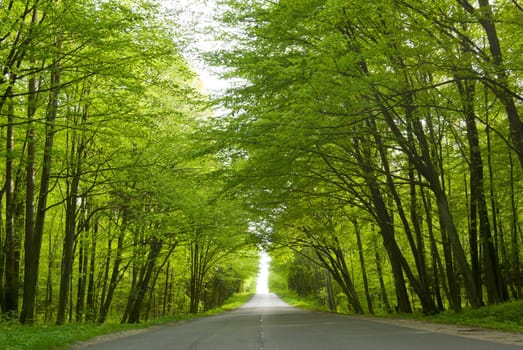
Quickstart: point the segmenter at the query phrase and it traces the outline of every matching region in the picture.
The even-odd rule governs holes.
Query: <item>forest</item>
[[[272,290],[290,290],[303,297],[312,296],[331,309],[358,314],[388,312],[436,314],[443,310],[457,311],[522,298],[521,225],[523,146],[523,41],[523,4],[516,0],[440,0],[436,1],[392,0],[316,0],[228,1],[221,17],[231,30],[225,30],[223,49],[207,55],[210,62],[225,68],[225,76],[236,81],[219,102],[231,113],[215,123],[233,160],[238,194],[259,211],[258,229],[272,255]]]
[[[133,323],[179,313],[196,313],[219,306],[233,293],[253,291],[260,246],[272,255],[272,291],[291,290],[303,297],[314,297],[332,310],[357,314],[387,312],[435,314],[521,299],[523,290],[521,208],[523,157],[523,5],[517,0],[422,0],[226,0],[201,2],[214,5],[217,24],[208,29],[217,44],[200,52],[207,64],[220,71],[229,88],[217,93],[207,93],[183,52],[191,38],[185,22],[153,0],[0,0],[0,113],[2,118],[0,140],[0,317],[25,324],[103,323],[110,321]]]
[[[22,324],[103,322],[107,320],[132,323],[175,313],[194,313],[218,306],[231,294],[248,289],[249,279],[256,275],[258,251],[248,233],[247,213],[236,199],[224,193],[224,179],[214,175],[222,166],[221,161],[208,150],[213,143],[202,130],[209,116],[208,99],[201,92],[198,79],[181,53],[175,17],[150,1],[124,1],[13,0],[0,2],[0,55],[2,74],[0,79],[1,143],[1,202],[0,304],[3,318],[19,320]]]

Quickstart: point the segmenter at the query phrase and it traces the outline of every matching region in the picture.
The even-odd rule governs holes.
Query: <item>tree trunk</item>
[[[92,231],[91,247],[89,255],[90,257],[89,261],[88,282],[87,290],[86,311],[86,322],[93,322],[96,318],[96,308],[95,301],[96,303],[95,286],[96,258],[97,237],[98,229],[98,225],[96,222]]]
[[[471,224],[470,231],[477,235],[479,217],[479,229],[481,240],[484,273],[488,299],[489,304],[497,303],[504,301],[503,292],[503,279],[500,272],[498,257],[497,252],[493,243],[493,238],[491,234],[484,187],[483,161],[482,159],[479,141],[479,137],[476,125],[474,108],[475,90],[474,82],[469,80],[461,82],[457,82],[460,93],[463,106],[470,152],[470,210]],[[481,281],[478,268],[476,279],[476,283]],[[479,292],[481,289],[481,282],[478,287]],[[476,243],[471,242],[475,248]],[[473,255],[477,258],[477,252]],[[471,236],[471,241],[475,238]]]
[[[430,148],[421,121],[413,117],[412,124],[414,133],[420,146],[421,154],[419,154],[414,145],[408,142],[405,138],[402,132],[398,127],[391,113],[382,100],[381,96],[378,91],[375,91],[375,97],[377,102],[388,125],[395,136],[401,148],[410,158],[417,171],[427,180],[430,188],[435,196],[438,209],[441,227],[442,232],[446,231],[455,257],[460,271],[464,279],[466,291],[473,308],[479,308],[482,304],[474,280],[471,270],[461,243],[459,235],[455,225],[446,194],[442,187],[438,174],[430,155]]]
[[[403,225],[409,244],[412,253],[414,257],[416,268],[418,272],[419,280],[410,272],[410,264],[404,263],[404,268],[411,285],[418,296],[422,305],[423,313],[428,314],[435,314],[438,312],[431,295],[427,277],[425,257],[422,253],[423,246],[420,241],[419,248],[416,243],[401,200],[400,196],[396,190],[385,148],[377,127],[374,118],[369,118],[371,126],[373,130],[373,136],[381,158],[389,189],[397,209],[397,212]],[[415,223],[418,219],[417,217],[413,217]]]
[[[384,281],[382,268],[381,257],[377,249],[376,243],[375,245],[375,255],[376,269],[380,286],[381,296],[382,301],[384,305],[385,310],[388,314],[392,314],[392,309],[389,302],[385,285]]]
[[[5,282],[3,312],[15,317],[18,311],[18,291],[19,275],[18,277],[19,264],[17,250],[16,238],[17,234],[16,229],[16,206],[14,188],[14,168],[13,164],[14,148],[14,102],[11,95],[8,104],[8,120],[6,142],[6,150],[5,193],[6,199],[5,228]]]
[[[47,273],[46,286],[45,309],[45,315],[44,319],[45,323],[49,322],[53,317],[53,310],[54,312],[53,303],[54,302],[53,295],[54,292],[53,287],[53,267],[55,263],[56,248],[54,247],[55,243],[53,239],[52,231],[48,236],[48,252]]]
[[[78,274],[77,287],[76,310],[76,322],[78,323],[82,322],[84,316],[85,310],[85,296],[87,287],[87,283],[89,256],[89,249],[87,241],[85,237],[84,237],[79,240],[80,247],[78,257]]]
[[[73,136],[73,143],[71,153],[71,159],[73,170],[67,182],[67,189],[65,227],[65,234],[63,246],[59,300],[56,323],[59,325],[65,323],[65,313],[67,305],[69,289],[72,277],[74,258],[74,251],[77,233],[77,217],[78,205],[77,200],[80,198],[79,193],[79,188],[81,176],[81,170],[82,144],[76,145]]]
[[[354,227],[355,233],[357,240],[357,244],[359,255],[361,270],[364,285],[365,295],[366,297],[368,310],[370,314],[374,314],[374,310],[372,302],[372,298],[369,289],[367,271],[364,257],[363,248],[361,237],[361,231],[360,231],[357,219],[353,218],[352,221]]]
[[[387,208],[373,172],[372,166],[367,163],[370,156],[366,150],[360,151],[360,140],[353,140],[356,147],[356,156],[359,164],[364,173],[366,184],[369,189],[374,209],[374,213],[380,228],[380,233],[383,239],[383,242],[389,257],[393,274],[396,293],[397,306],[398,312],[408,313],[412,312],[408,294],[405,283],[402,266],[402,255],[396,242],[393,223]]]
[[[201,258],[200,246],[198,242],[194,242],[191,246],[191,264],[190,287],[189,291],[190,301],[189,312],[194,314],[198,313],[199,309],[199,304],[202,296],[203,276],[203,268]]]
[[[362,307],[352,279],[348,270],[344,256],[339,246],[339,242],[335,239],[337,247],[318,247],[315,249],[316,255],[321,262],[323,266],[329,270],[333,278],[337,281],[347,298],[349,305],[357,315],[365,313]]]
[[[147,262],[142,268],[138,282],[136,283],[136,287],[134,291],[131,291],[130,298],[133,298],[128,318],[126,323],[138,323],[140,320],[140,314],[141,308],[147,289],[150,288],[149,283],[155,267],[157,259],[163,245],[163,241],[154,235],[150,242],[150,249],[147,258]]]
[[[478,0],[479,10],[475,8],[466,0],[457,0],[457,2],[479,22],[485,32],[489,46],[495,73],[488,78],[495,82],[487,84],[504,105],[507,118],[509,122],[509,128],[512,142],[516,151],[521,166],[523,169],[523,123],[519,114],[518,109],[511,93],[507,70],[504,66],[503,56],[500,42],[495,23],[495,17],[492,11],[492,6],[488,0]]]
[[[331,275],[329,269],[325,268],[325,279],[327,294],[327,301],[329,306],[329,310],[330,310],[334,312],[337,310],[335,297],[333,291]]]
[[[122,316],[120,323],[126,323],[133,307],[134,302],[137,297],[136,291],[140,276],[140,272],[143,271],[145,265],[138,258],[146,255],[146,251],[144,245],[141,243],[145,241],[144,233],[146,228],[142,228],[141,230],[135,228],[133,239],[133,247],[134,249],[132,263],[132,270],[130,287],[130,291],[127,300],[126,307]]]
[[[509,154],[510,168],[510,198],[512,214],[511,231],[511,244],[512,246],[511,263],[513,274],[512,281],[515,290],[520,297],[521,297],[523,286],[520,257],[520,246],[519,248],[520,241],[519,213],[516,201],[515,183],[514,166],[511,153]]]
[[[79,174],[73,174],[72,182],[68,186],[68,195],[66,201],[66,215],[65,234],[63,246],[63,251],[61,267],[61,273],[60,286],[56,324],[60,325],[65,323],[65,315],[69,294],[74,258],[74,250],[76,238],[76,225],[78,189],[80,178]]]
[[[441,295],[440,287],[440,276],[443,289],[451,307],[454,311],[453,305],[454,307],[455,297],[451,293],[445,281],[445,275],[444,270],[438,250],[433,228],[432,207],[431,201],[425,194],[423,187],[421,187],[420,192],[425,212],[428,232],[430,243],[430,247],[432,258],[432,262],[434,293],[436,297],[438,308],[440,311],[444,311],[445,309]],[[462,305],[459,301],[457,305]],[[460,307],[457,311],[461,310]],[[421,184],[421,178],[419,180]]]
[[[162,316],[165,317],[170,310],[169,303],[170,300],[169,295],[169,288],[171,275],[170,274],[170,261],[167,261],[167,265],[165,275],[165,282],[163,290],[162,312]]]
[[[55,133],[55,121],[58,113],[61,71],[60,59],[56,59],[55,63],[53,64],[50,83],[51,87],[45,122],[46,128],[46,133],[43,160],[42,165],[40,187],[36,212],[36,216],[33,228],[32,221],[33,213],[27,214],[33,207],[33,198],[28,197],[34,190],[33,173],[28,173],[27,177],[26,224],[24,279],[24,293],[22,309],[20,320],[23,324],[32,324],[34,321],[36,294],[38,279],[40,260],[40,255],[46,215],[48,194],[51,175],[53,145]],[[54,40],[58,56],[62,46],[62,39],[58,37]]]
[[[120,266],[122,261],[123,247],[125,232],[122,230],[119,234],[117,244],[117,248],[114,262],[110,280],[107,290],[105,298],[102,296],[100,303],[100,310],[98,314],[97,323],[101,324],[105,322],[112,300],[115,290],[120,279]],[[106,268],[108,271],[109,265],[107,262]],[[110,256],[108,253],[108,263]],[[111,244],[109,242],[109,250]],[[106,277],[105,281],[108,279]]]
[[[36,20],[36,5],[31,12],[27,3],[17,23],[18,29],[13,28],[12,39],[9,44],[9,48],[5,46],[9,33],[5,34],[1,41],[6,54],[5,61],[1,63],[2,73],[0,77],[0,85],[6,88],[0,99],[0,111],[4,110],[5,103],[8,103],[7,112],[6,155],[5,184],[1,194],[5,193],[6,197],[5,209],[5,240],[3,245],[1,236],[0,238],[0,311],[6,313],[9,318],[18,316],[19,304],[18,298],[20,279],[20,238],[23,225],[19,225],[23,206],[18,200],[16,193],[13,159],[14,155],[14,136],[15,114],[13,96],[13,90],[18,80],[17,72],[21,72],[21,66],[27,51],[31,46],[32,36],[32,26]],[[35,92],[33,75],[29,75],[28,88],[28,104],[27,109],[29,130],[31,127],[31,119],[34,113],[32,98]],[[9,9],[4,14],[10,17],[13,1],[7,6],[1,6]],[[4,235],[3,227],[0,231],[0,235]],[[0,218],[0,226],[4,224]]]
[[[161,264],[157,266],[156,271],[153,278],[152,277],[151,287],[149,288],[150,292],[149,297],[149,303],[148,305],[150,306],[152,302],[156,301],[156,299],[154,293],[154,288],[156,285],[159,278],[160,274],[166,265],[167,265],[166,272],[166,279],[168,278],[169,262],[169,260],[177,245],[178,244],[174,243],[170,246],[169,251],[165,255]],[[152,309],[148,309],[148,314],[151,310]],[[161,299],[165,300],[165,297]],[[147,319],[149,318],[147,313]]]

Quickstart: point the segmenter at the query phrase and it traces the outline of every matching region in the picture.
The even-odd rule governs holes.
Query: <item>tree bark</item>
[[[83,146],[81,142],[76,145],[76,137],[72,136],[71,165],[73,169],[67,182],[66,214],[65,219],[65,234],[63,246],[63,252],[61,268],[61,273],[58,310],[56,323],[59,325],[64,323],[70,285],[71,283],[74,259],[74,249],[76,241],[77,231],[77,217],[78,205],[77,201],[80,197],[79,193],[79,189],[81,177]]]
[[[452,309],[457,312],[462,308],[454,309],[456,298],[451,293],[445,281],[445,270],[443,267],[437,245],[434,233],[432,211],[432,205],[430,199],[425,194],[423,187],[421,187],[420,192],[425,212],[428,232],[430,243],[430,247],[432,258],[432,262],[434,293],[436,297],[438,308],[441,312],[445,310],[441,295],[440,286],[440,277],[441,279],[442,286]],[[459,301],[457,304],[462,305]],[[421,178],[419,180],[421,183]]]
[[[461,82],[457,82],[461,97],[464,115],[467,128],[467,136],[469,145],[470,163],[470,221],[471,241],[477,239],[478,225],[481,239],[483,267],[488,300],[489,304],[497,303],[504,301],[503,292],[503,280],[500,270],[497,252],[493,243],[493,238],[491,234],[484,187],[483,161],[480,148],[478,131],[476,125],[474,108],[475,88],[473,81],[468,80]],[[479,292],[481,289],[481,278],[479,266],[476,266],[477,269],[475,279]],[[478,254],[476,250],[470,253],[476,260]],[[477,249],[477,242],[471,242],[471,247]],[[479,265],[478,261],[474,262]]]
[[[98,224],[96,222],[92,230],[91,245],[89,256],[89,264],[87,293],[86,304],[86,322],[93,322],[96,318],[96,310],[95,279],[96,265],[97,243]]]
[[[367,303],[368,310],[370,314],[374,314],[374,310],[368,282],[367,272],[364,255],[362,242],[361,237],[361,232],[356,218],[354,218],[350,221],[352,221],[354,228],[356,237],[361,269]]]
[[[421,241],[418,248],[409,223],[399,194],[396,189],[385,148],[374,119],[371,117],[369,122],[372,128],[374,140],[379,152],[385,174],[387,180],[387,184],[393,199],[396,205],[397,212],[403,225],[408,242],[415,261],[415,265],[419,276],[419,280],[411,273],[409,264],[404,264],[404,269],[407,274],[408,279],[419,298],[423,309],[423,313],[428,314],[435,314],[438,312],[431,295],[430,289],[428,285],[428,281],[425,258],[422,252],[423,246]],[[413,223],[417,222],[418,218],[412,217]],[[409,169],[409,174],[413,171]],[[410,106],[405,109],[409,110]],[[408,110],[407,115],[411,112]],[[413,185],[412,181],[411,190]],[[412,191],[411,198],[412,200]]]
[[[204,268],[202,258],[203,253],[201,251],[200,245],[196,240],[191,246],[191,264],[190,287],[189,291],[190,301],[189,312],[194,314],[198,313],[199,309],[199,304],[202,297],[202,290],[204,274]]]
[[[100,304],[100,310],[98,314],[97,323],[100,324],[104,323],[107,317],[110,306],[113,298],[114,292],[117,286],[120,279],[120,267],[122,260],[123,251],[123,247],[125,232],[122,230],[119,234],[117,242],[117,247],[115,255],[115,258],[111,275],[105,298],[102,296]],[[109,264],[107,264],[106,269],[109,269]],[[109,249],[111,244],[109,243]],[[109,255],[108,257],[108,263],[109,261]]]
[[[51,71],[51,79],[50,83],[51,87],[45,122],[46,128],[46,133],[39,194],[35,220],[33,226],[26,213],[25,265],[24,266],[24,293],[22,310],[20,318],[21,323],[26,324],[32,324],[34,320],[36,293],[37,288],[42,240],[44,232],[45,220],[52,164],[54,139],[55,133],[55,123],[58,111],[61,74],[61,64],[58,58],[62,47],[62,40],[58,35],[55,39],[55,48],[57,52],[56,58]],[[26,200],[26,207],[31,211],[33,198]],[[28,173],[28,183],[27,187],[35,187],[29,177],[33,175]],[[28,193],[33,192],[30,188]]]
[[[382,268],[381,257],[377,249],[376,243],[375,245],[375,257],[376,269],[378,277],[380,288],[381,294],[381,298],[384,305],[385,310],[388,314],[392,314],[392,309],[389,302],[383,276],[383,272]]]
[[[6,200],[5,227],[5,282],[3,312],[15,317],[18,311],[18,288],[19,278],[18,274],[19,264],[17,257],[16,219],[16,206],[14,188],[14,167],[13,163],[14,149],[14,103],[11,96],[8,102],[8,120],[6,142],[6,148],[5,195]]]
[[[163,245],[163,240],[153,235],[150,242],[150,249],[147,258],[146,264],[142,267],[139,278],[135,290],[131,291],[130,296],[132,300],[131,308],[128,316],[127,323],[138,323],[140,320],[140,314],[141,308],[147,289],[151,287],[149,284],[156,264],[157,259]]]
[[[354,138],[354,142],[356,149],[356,156],[359,164],[364,174],[366,185],[369,189],[374,208],[374,212],[379,226],[384,245],[388,254],[392,269],[395,284],[397,307],[399,312],[407,313],[411,313],[412,309],[406,287],[403,273],[402,262],[403,257],[394,237],[395,232],[389,212],[377,183],[372,167],[368,162],[370,156],[361,144],[360,140]]]
[[[377,90],[375,90],[375,98],[388,125],[402,149],[410,158],[417,171],[426,179],[436,199],[442,231],[447,232],[450,243],[460,271],[464,279],[466,291],[473,308],[477,308],[482,305],[466,255],[461,243],[448,202],[447,196],[441,185],[437,170],[431,158],[429,145],[421,121],[413,116],[412,124],[413,132],[416,137],[420,147],[421,154],[419,154],[414,145],[408,142],[399,128],[391,112],[387,107],[383,99]]]
[[[364,312],[353,282],[347,267],[343,253],[338,245],[335,247],[319,246],[315,247],[315,253],[322,265],[329,270],[331,275],[336,281],[346,296],[349,305],[356,314],[363,314]]]
[[[78,257],[78,275],[77,286],[76,309],[75,311],[76,315],[76,322],[78,323],[82,322],[84,317],[85,311],[85,298],[87,287],[88,268],[89,262],[89,246],[86,238],[82,237],[79,241],[80,247]],[[80,231],[87,233],[83,229]]]
[[[523,283],[522,279],[520,255],[520,239],[521,235],[519,223],[519,214],[518,207],[516,203],[515,176],[514,162],[513,162],[511,153],[509,154],[510,180],[510,198],[512,215],[511,230],[511,246],[512,244],[511,264],[513,268],[513,279],[512,283],[517,294],[521,296],[523,288]]]
[[[523,169],[523,123],[520,116],[515,102],[509,91],[511,91],[508,81],[508,75],[507,70],[504,66],[504,61],[499,37],[497,31],[494,14],[489,0],[478,0],[479,10],[475,8],[466,0],[457,0],[458,3],[473,17],[480,23],[486,35],[492,60],[494,71],[489,78],[493,80],[495,84],[488,83],[488,85],[504,105],[509,124],[509,128],[512,142],[516,151],[521,166]]]
[[[327,295],[327,301],[329,306],[329,310],[335,312],[337,309],[336,305],[336,301],[334,295],[331,276],[329,269],[325,268],[325,279]]]

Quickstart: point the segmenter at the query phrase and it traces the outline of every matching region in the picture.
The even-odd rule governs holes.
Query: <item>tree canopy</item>
[[[0,80],[0,110],[4,119],[2,126],[2,213],[0,247],[0,304],[2,314],[26,324],[37,322],[104,322],[108,319],[134,323],[142,319],[183,312],[195,312],[219,306],[230,294],[248,289],[246,285],[256,272],[257,248],[251,242],[246,220],[235,199],[222,194],[223,184],[211,176],[223,165],[206,150],[207,146],[199,135],[204,122],[212,113],[208,107],[208,99],[199,89],[198,79],[185,58],[178,42],[182,40],[175,18],[153,1],[36,1],[10,1],[0,6],[0,63],[3,74]],[[200,286],[197,292],[190,287],[196,277]],[[241,257],[244,263],[232,264]],[[202,247],[194,254],[194,246]]]
[[[464,304],[476,307],[521,296],[519,195],[521,178],[521,69],[519,16],[522,8],[514,1],[471,3],[467,1],[308,1],[227,1],[221,19],[234,30],[227,31],[229,46],[209,55],[208,62],[225,67],[227,77],[240,77],[244,83],[231,87],[219,103],[232,112],[214,128],[230,151],[238,193],[248,193],[248,203],[259,210],[261,220],[269,221],[268,239],[273,247],[285,245],[295,253],[295,268],[301,269],[305,260],[328,271],[352,311],[363,312],[359,298],[366,298],[369,312],[378,301],[388,311],[391,298],[397,311],[410,312],[419,306],[427,314],[450,308],[459,311]],[[331,283],[328,278],[315,276],[308,286],[292,284],[294,272],[287,270],[290,289],[307,290],[316,296]],[[346,266],[352,250],[358,251],[359,268],[348,272]],[[376,263],[377,279],[368,279],[365,264]],[[351,286],[352,281],[363,281],[363,285]],[[391,275],[392,289],[386,284]]]
[[[226,91],[207,96],[185,51],[191,39],[187,22],[153,1],[95,0],[12,0],[0,4],[0,101],[1,125],[0,304],[2,316],[25,324],[117,321],[131,323],[175,313],[195,313],[215,307],[235,292],[252,290],[260,246],[273,256],[273,286],[280,291],[289,289],[304,297],[311,296],[335,311],[359,313],[459,310],[521,298],[523,285],[521,262],[521,184],[523,164],[522,6],[516,1],[306,0],[222,0],[215,6],[218,19],[212,29],[216,45],[201,50],[207,61],[231,83]]]

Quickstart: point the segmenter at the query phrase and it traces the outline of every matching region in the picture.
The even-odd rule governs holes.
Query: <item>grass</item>
[[[228,299],[222,307],[214,309],[195,315],[190,314],[184,315],[177,315],[138,324],[132,324],[106,323],[101,325],[91,324],[69,324],[60,326],[52,325],[44,325],[24,326],[14,322],[6,322],[0,323],[0,349],[5,350],[62,350],[77,342],[87,340],[100,335],[135,329],[146,328],[153,325],[163,324],[213,315],[237,308],[247,301],[253,295],[247,294],[238,294]]]
[[[327,306],[323,306],[318,304],[314,298],[306,298],[299,296],[295,293],[291,291],[286,291],[284,292],[277,292],[277,295],[284,301],[290,305],[299,308],[307,310],[318,311],[323,311],[327,312],[328,310]]]
[[[7,350],[27,350],[25,349],[35,350],[40,349],[45,350],[65,349],[74,342],[90,339],[96,336],[126,330],[146,327],[148,324],[132,325],[106,324],[101,325],[87,324],[70,324],[61,326],[47,325],[23,326],[19,324],[7,324],[3,323],[0,327],[0,348]]]
[[[461,313],[456,313],[452,311],[446,311],[434,316],[425,316],[421,313],[405,314],[377,314],[378,317],[406,319],[412,319],[433,322],[437,323],[461,325],[506,331],[523,333],[523,300],[517,300],[483,307],[479,309],[473,309],[465,308]],[[283,300],[293,306],[309,310],[324,311],[328,311],[326,307],[318,305],[314,299],[301,298],[292,293],[277,293]]]
[[[466,309],[460,313],[456,313],[449,311],[437,315],[424,318],[429,321],[434,322],[453,324],[465,325],[523,333],[523,300],[511,301],[499,304],[486,306],[479,309]]]

